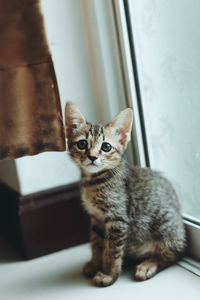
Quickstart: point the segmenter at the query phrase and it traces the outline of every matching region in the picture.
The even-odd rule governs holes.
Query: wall
[[[83,23],[81,11],[81,4],[79,0],[61,0],[57,1],[53,0],[42,0],[41,2],[49,44],[53,59],[60,93],[62,109],[64,109],[66,101],[71,101],[78,105],[89,121],[96,122],[98,118],[89,65],[84,33]],[[2,162],[0,165],[0,178],[16,189],[20,191],[23,195],[70,183],[79,180],[79,170],[71,160],[66,152],[47,152],[31,157],[25,157],[16,159],[16,176],[13,180],[10,176],[5,176],[5,169],[11,170],[15,167],[13,162]]]

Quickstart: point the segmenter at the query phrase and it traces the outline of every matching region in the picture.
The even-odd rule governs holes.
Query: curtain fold
[[[61,151],[65,150],[65,141],[61,108],[56,78],[50,52],[48,46],[44,29],[43,18],[40,11],[40,4],[38,0],[0,0],[0,159],[16,158],[26,155],[32,155],[47,151]]]

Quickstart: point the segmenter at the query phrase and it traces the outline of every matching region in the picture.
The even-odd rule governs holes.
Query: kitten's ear
[[[65,119],[66,131],[67,137],[73,133],[73,131],[75,131],[83,126],[87,125],[85,119],[80,111],[76,105],[70,102],[67,102],[65,108]]]
[[[132,129],[133,112],[131,108],[126,108],[117,115],[107,126],[111,131],[112,135],[119,140],[123,147],[127,147],[126,146],[130,139],[131,127]]]

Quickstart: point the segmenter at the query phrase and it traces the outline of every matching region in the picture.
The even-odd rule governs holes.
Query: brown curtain
[[[65,142],[61,110],[57,84],[54,69],[49,50],[44,29],[43,20],[40,10],[40,4],[38,0],[0,0],[0,159],[15,158],[27,155],[33,155],[45,151],[60,151],[65,150]]]

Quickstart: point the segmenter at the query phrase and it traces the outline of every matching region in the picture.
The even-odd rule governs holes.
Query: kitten
[[[151,278],[160,270],[175,262],[182,256],[185,246],[185,232],[177,196],[170,182],[157,172],[147,168],[131,167],[123,160],[122,156],[129,140],[132,124],[132,109],[128,108],[122,111],[107,125],[92,125],[87,122],[77,107],[69,101],[66,105],[66,131],[70,155],[80,168],[82,173],[81,192],[83,204],[91,219],[91,230],[90,234],[92,253],[91,261],[85,264],[83,271],[86,277],[93,278],[93,283],[98,286],[109,286],[115,281],[120,273],[123,261],[127,258],[132,259],[137,263],[134,274],[135,280],[145,280]]]

